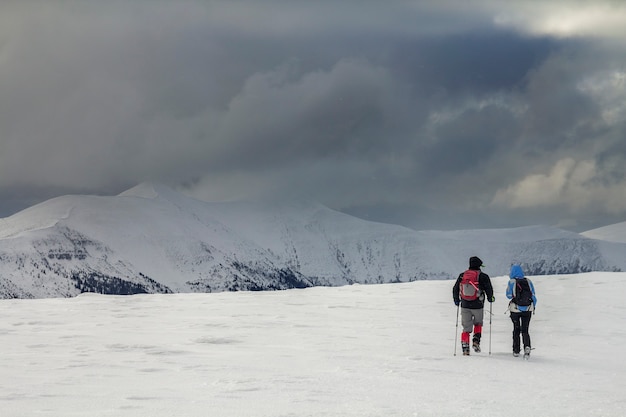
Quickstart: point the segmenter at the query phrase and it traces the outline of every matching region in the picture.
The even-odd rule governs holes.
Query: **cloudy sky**
[[[83,1],[6,1],[0,2],[0,217],[54,196],[71,193],[113,195],[146,180],[179,187],[195,197],[213,201],[247,198],[308,198],[366,219],[401,224],[418,229],[461,229],[546,224],[580,231],[626,219],[626,1],[528,0],[494,1],[329,0]]]

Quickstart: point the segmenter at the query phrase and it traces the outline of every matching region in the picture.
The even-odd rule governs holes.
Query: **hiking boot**
[[[530,346],[526,346],[524,349],[524,359],[528,360],[530,355],[531,349],[531,347]]]
[[[469,343],[465,343],[465,341],[462,345],[463,356],[469,356],[470,354]]]
[[[474,340],[473,343],[472,348],[473,346],[474,351],[478,353],[481,352],[480,346],[480,342],[478,340]]]
[[[520,356],[520,352],[513,352],[513,356],[515,357],[519,357]]]

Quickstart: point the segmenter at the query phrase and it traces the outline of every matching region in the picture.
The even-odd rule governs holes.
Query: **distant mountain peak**
[[[154,199],[159,197],[163,197],[172,194],[178,194],[173,189],[163,184],[147,181],[149,182],[143,182],[119,194],[118,196],[123,197],[134,197],[150,199]]]

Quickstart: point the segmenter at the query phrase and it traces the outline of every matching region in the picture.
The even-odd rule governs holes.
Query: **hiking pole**
[[[492,351],[491,353],[492,327],[492,310],[493,302],[490,302],[489,321],[489,355],[491,355]]]
[[[458,330],[459,316],[460,304],[457,304],[457,305],[456,326],[454,340],[454,356],[456,356],[457,344]]]

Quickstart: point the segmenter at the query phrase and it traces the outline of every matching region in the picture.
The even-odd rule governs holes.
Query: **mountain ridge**
[[[366,221],[312,202],[236,202],[208,203],[186,196],[160,184],[143,183],[115,196],[71,195],[53,198],[0,221],[0,298],[33,298],[74,296],[82,292],[122,293],[155,292],[160,293],[287,289],[322,285],[330,286],[412,281],[426,279],[453,279],[464,269],[470,256],[478,255],[485,261],[487,274],[505,275],[511,262],[522,262],[530,275],[625,270],[626,264],[622,257],[626,244],[594,240],[579,234],[542,226],[508,229],[449,231],[416,231],[402,226]]]

